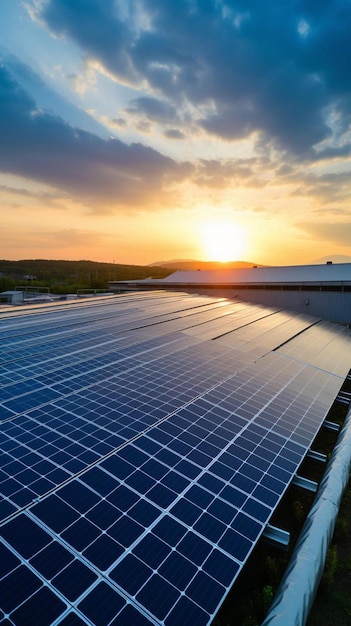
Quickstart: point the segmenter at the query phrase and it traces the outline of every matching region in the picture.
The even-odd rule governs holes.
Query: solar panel
[[[349,330],[307,318],[209,298],[149,296],[142,300],[143,328],[135,318],[127,330],[122,317],[134,312],[138,298],[115,298],[113,304],[83,304],[49,310],[19,319],[33,355],[21,353],[20,344],[14,343],[13,360],[4,358],[7,374],[1,405],[2,415],[0,489],[4,498],[1,503],[0,608],[9,624],[112,624],[209,625],[245,564],[309,448],[348,371]],[[75,330],[77,342],[72,342],[72,320],[75,316],[88,321],[83,332],[79,324]],[[2,334],[10,338],[15,326],[14,318],[3,319]],[[160,324],[153,324],[155,310],[167,316]],[[335,371],[325,355],[338,355]]]

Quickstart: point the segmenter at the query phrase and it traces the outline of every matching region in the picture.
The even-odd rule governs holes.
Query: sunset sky
[[[351,0],[16,0],[0,0],[0,208],[1,212],[0,259],[87,259],[107,262],[145,264],[169,259],[240,260],[276,265],[308,263],[327,255],[351,255]]]

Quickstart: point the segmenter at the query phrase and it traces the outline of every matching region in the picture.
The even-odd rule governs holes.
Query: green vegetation
[[[146,278],[163,278],[172,273],[170,269],[158,267],[126,265],[110,263],[102,263],[85,260],[76,261],[48,260],[37,259],[14,261],[0,260],[0,291],[11,290],[18,286],[35,287],[39,288],[44,287],[50,289],[51,293],[60,294],[75,292],[79,289],[108,289],[108,282],[114,280],[134,280]]]
[[[274,591],[272,586],[270,585],[265,585],[263,588],[263,594],[262,592],[263,600],[263,607],[265,611],[266,612],[267,612],[273,599],[274,595]]]
[[[328,550],[325,568],[319,589],[306,626],[348,626],[351,622],[351,601],[350,590],[351,568],[351,481],[350,481],[343,498],[332,543]]]

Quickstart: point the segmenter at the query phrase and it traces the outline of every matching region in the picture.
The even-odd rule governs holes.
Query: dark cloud
[[[164,131],[165,138],[166,137],[172,139],[181,140],[186,138],[185,134],[179,130],[177,129],[168,129]]]
[[[163,101],[153,97],[139,97],[131,101],[130,106],[126,110],[129,114],[146,117],[150,120],[156,122],[166,122],[178,119],[177,116],[176,108]]]
[[[89,56],[100,61],[108,71],[125,80],[135,80],[135,72],[131,60],[131,48],[133,40],[126,21],[119,17],[115,0],[73,0],[56,0],[52,2],[47,2],[41,5],[40,17],[47,23],[58,36],[68,36],[77,42],[86,52]]]
[[[123,118],[113,118],[111,119],[110,120],[110,124],[117,127],[122,128],[122,129],[127,127],[127,121]]]
[[[217,107],[216,111],[207,115],[208,116],[198,121],[199,123],[208,133],[221,137],[223,139],[230,141],[234,139],[239,139],[244,138],[252,133],[255,129],[253,107],[248,103],[240,103],[232,106],[221,105]]]
[[[191,170],[187,164],[180,165],[156,151],[139,143],[127,145],[115,138],[105,140],[93,134],[71,126],[58,117],[38,109],[34,100],[19,85],[4,66],[0,66],[0,134],[1,138],[0,171],[40,181],[68,193],[77,200],[94,207],[95,211],[105,210],[107,206],[159,206],[166,197],[168,185],[177,180],[183,179]]]
[[[290,0],[284,3],[277,0],[257,1],[238,0],[234,3],[226,0],[141,0],[137,3],[117,3],[113,0],[47,0],[39,11],[40,17],[55,34],[68,37],[77,42],[88,56],[98,61],[117,78],[136,85],[147,83],[152,91],[178,106],[189,104],[199,108],[198,122],[207,132],[231,140],[256,132],[281,149],[306,158],[313,158],[312,147],[331,136],[327,112],[333,110],[341,112],[345,123],[337,131],[342,134],[347,131],[351,112],[351,3],[344,0]],[[139,101],[137,108],[145,110],[145,106]],[[152,107],[152,97],[147,105]]]

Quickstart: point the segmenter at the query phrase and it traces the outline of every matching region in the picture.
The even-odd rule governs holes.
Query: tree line
[[[18,286],[31,287],[44,287],[57,294],[74,292],[78,289],[108,289],[108,281],[119,280],[137,280],[145,278],[164,278],[172,272],[168,268],[96,262],[87,260],[72,261],[66,260],[53,260],[35,259],[33,260],[22,260],[16,261],[0,260],[0,291],[11,290]]]

